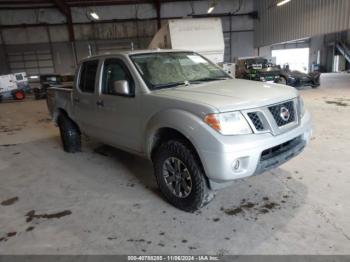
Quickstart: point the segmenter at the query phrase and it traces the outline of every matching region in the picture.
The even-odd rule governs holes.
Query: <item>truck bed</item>
[[[56,113],[57,113],[59,109],[63,109],[69,114],[71,113],[72,107],[72,86],[70,85],[61,85],[63,86],[52,87],[47,89],[47,104],[50,114],[54,121],[56,121]]]

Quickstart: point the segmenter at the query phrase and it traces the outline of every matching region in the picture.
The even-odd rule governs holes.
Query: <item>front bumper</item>
[[[255,134],[240,136],[223,136],[216,151],[211,151],[199,150],[199,152],[204,168],[209,179],[211,188],[216,189],[233,180],[259,174],[276,167],[284,163],[293,157],[299,154],[308,143],[312,134],[310,115],[306,111],[304,116],[301,120],[298,126],[287,132],[279,135],[274,135],[270,133]]]

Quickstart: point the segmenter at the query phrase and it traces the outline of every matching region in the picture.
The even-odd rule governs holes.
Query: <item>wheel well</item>
[[[58,124],[57,121],[58,123],[58,118],[60,115],[64,115],[68,117],[68,116],[67,112],[63,109],[61,108],[57,108],[54,113],[53,115],[53,119],[56,124]]]
[[[81,133],[80,129],[78,125],[74,120],[70,118],[68,114],[64,109],[60,108],[59,107],[57,111],[56,111],[54,119],[57,125],[58,125],[58,117],[61,115],[63,115],[69,119],[76,127],[79,131],[79,133]]]
[[[167,141],[177,139],[183,141],[186,145],[191,150],[194,155],[195,158],[198,162],[202,170],[205,175],[205,177],[208,187],[209,185],[209,181],[205,173],[203,165],[199,155],[196,149],[190,140],[184,135],[180,132],[174,129],[170,128],[160,128],[153,137],[153,139],[150,156],[152,161],[157,150],[161,144]]]

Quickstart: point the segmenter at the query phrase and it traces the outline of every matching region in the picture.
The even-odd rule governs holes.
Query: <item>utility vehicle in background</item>
[[[35,99],[45,99],[47,94],[47,88],[52,87],[58,86],[62,85],[61,76],[57,74],[42,74],[37,77],[37,79],[31,82],[31,86],[34,94]]]
[[[299,88],[303,86],[310,86],[314,88],[320,86],[320,74],[318,71],[312,72],[307,74],[296,70],[290,70],[288,65],[286,65],[282,68],[278,65],[276,65],[268,61],[268,59],[261,57],[249,57],[238,59],[236,66],[235,75],[236,78],[250,80],[275,83],[278,83],[295,87],[295,88]]]
[[[7,99],[22,100],[26,97],[26,93],[30,92],[30,88],[28,84],[28,80],[25,72],[20,72],[22,73],[18,73],[3,75],[0,76],[0,101]]]

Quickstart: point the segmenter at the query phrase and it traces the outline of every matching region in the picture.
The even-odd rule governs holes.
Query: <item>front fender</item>
[[[145,140],[144,145],[147,158],[151,159],[151,154],[152,148],[155,138],[157,131],[163,128],[170,128],[175,130],[179,132],[187,138],[192,144],[196,150],[201,160],[204,168],[206,171],[206,164],[202,160],[203,159],[202,154],[202,150],[209,151],[216,150],[219,144],[222,144],[219,141],[219,133],[218,133],[210,127],[198,116],[186,111],[177,109],[171,109],[164,111],[160,112],[153,116],[149,121],[146,128],[145,135]]]
[[[201,119],[197,116],[188,112],[182,110],[176,109],[168,109],[170,110],[163,111],[156,114],[149,120],[146,127],[145,136],[145,142],[144,144],[147,157],[150,158],[155,136],[158,131],[162,128],[170,128],[176,130],[182,134],[188,139],[196,146],[194,141],[192,139],[194,134],[194,130],[198,130],[201,126]]]

